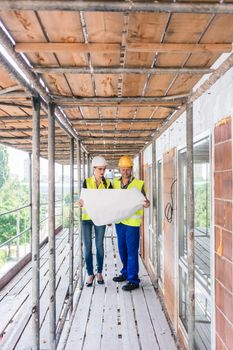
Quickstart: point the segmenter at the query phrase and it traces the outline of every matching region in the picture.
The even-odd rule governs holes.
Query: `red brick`
[[[221,144],[215,145],[215,171],[231,170],[232,168],[232,143],[231,141],[227,141]]]
[[[216,335],[216,350],[228,350],[225,345],[217,334]]]
[[[230,117],[226,119],[225,118],[225,123],[219,124],[215,126],[214,133],[214,137],[215,143],[217,143],[225,141],[231,139],[231,119]]]
[[[214,194],[215,198],[223,199],[228,200],[232,200],[232,170],[224,172],[219,172],[215,173],[214,180],[215,178],[214,185]]]
[[[216,282],[216,290],[215,288],[216,294],[216,304],[217,306],[231,323],[232,325],[233,323],[233,307],[230,306],[233,306],[233,294],[232,294],[226,289],[217,281]]]
[[[215,256],[215,273],[216,279],[220,281],[224,286],[227,289],[231,292],[233,292],[233,283],[232,279],[233,271],[233,263],[227,260],[223,257],[219,257],[216,253]]]
[[[232,349],[233,339],[233,328],[231,324],[225,318],[216,306],[216,330],[220,337],[221,337],[222,341],[226,346],[228,349]]]
[[[232,261],[233,263],[233,233],[229,231],[226,231],[222,229],[222,256]],[[220,228],[215,226],[215,251],[217,252],[220,242],[220,233],[221,229]]]
[[[215,203],[215,224],[224,228],[227,230],[232,231],[232,204],[231,202],[227,202],[222,200],[217,200],[216,198]]]

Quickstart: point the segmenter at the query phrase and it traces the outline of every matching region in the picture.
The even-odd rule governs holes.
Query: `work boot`
[[[116,282],[121,282],[126,281],[126,277],[125,276],[121,274],[121,275],[113,277],[113,281]]]
[[[125,291],[129,291],[139,288],[139,285],[134,284],[130,282],[129,282],[121,288]]]

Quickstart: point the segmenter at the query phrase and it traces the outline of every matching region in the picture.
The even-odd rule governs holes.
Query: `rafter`
[[[119,53],[120,49],[120,44],[104,43],[97,43],[99,44],[91,43],[43,43],[45,42],[35,43],[22,42],[16,44],[15,47],[16,52],[30,53],[31,52],[40,52],[51,53],[68,52],[91,53],[105,52],[106,53]],[[220,52],[218,53],[227,52],[231,52],[232,48],[232,44],[214,44],[210,43],[202,44],[176,43],[127,43],[126,48],[126,52],[164,53],[199,53]]]
[[[32,68],[32,71],[43,74],[47,73],[52,74],[151,74],[155,75],[168,74],[211,74],[214,70],[212,69],[196,67],[190,67],[174,68],[168,67],[154,68],[132,67],[93,67],[92,70],[86,66],[81,67],[79,66],[60,67],[46,66],[36,66]]]
[[[97,118],[94,118],[90,119],[79,119],[81,120],[76,119],[72,119],[71,121],[74,127],[77,126],[85,124],[106,124],[125,123],[134,123],[132,124],[141,123],[150,123],[148,124],[162,122],[167,118],[153,118],[149,119],[143,118],[134,119],[130,118],[123,118],[119,119],[115,118],[103,118],[101,119]]]
[[[116,12],[125,12],[130,13],[145,12],[162,13],[160,12],[171,13],[200,13],[225,14],[233,13],[233,3],[197,3],[185,2],[181,3],[165,2],[138,2],[132,1],[128,2],[116,1],[86,1],[68,0],[64,1],[54,0],[46,1],[48,0],[16,0],[12,1],[6,0],[1,0],[1,10],[7,10],[11,9],[16,10],[35,10],[58,11],[85,11]]]
[[[186,102],[187,98],[188,98],[189,94],[185,93],[185,94],[162,96],[152,96],[140,97],[136,96],[126,97],[88,97],[72,96],[68,96],[52,95],[53,100],[62,107],[68,108],[72,108],[76,106],[108,106],[112,104],[119,106],[133,104],[134,107],[138,105],[145,105],[154,106],[154,105],[165,108],[169,108],[178,109],[178,106]]]

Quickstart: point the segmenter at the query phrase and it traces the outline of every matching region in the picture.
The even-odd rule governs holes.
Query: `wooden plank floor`
[[[31,349],[32,342],[31,319],[31,288],[32,276],[31,263],[29,263],[12,279],[0,293],[0,335],[2,335],[0,342],[0,349],[5,350],[15,349],[20,350]],[[68,272],[69,258],[68,231],[64,230],[56,235],[56,299],[57,321],[58,321],[66,296],[68,288]],[[49,349],[48,334],[49,286],[49,276],[48,272],[49,268],[48,257],[48,243],[41,248],[40,271],[40,291],[41,299],[40,303],[41,307],[40,313],[41,327],[41,349]],[[75,257],[77,249],[77,236],[75,233]],[[74,259],[75,263],[74,271],[77,271],[77,259]]]
[[[140,269],[141,287],[131,292],[124,292],[121,288],[124,283],[115,283],[111,280],[118,272],[120,268],[120,264],[116,244],[116,239],[113,237],[105,237],[105,261],[104,265],[105,285],[99,285],[95,282],[91,288],[84,287],[79,301],[71,327],[65,350],[81,349],[90,350],[117,350],[121,349],[126,350],[135,349],[152,350],[156,349],[167,350],[172,350],[177,348],[161,306],[144,265],[140,261]]]

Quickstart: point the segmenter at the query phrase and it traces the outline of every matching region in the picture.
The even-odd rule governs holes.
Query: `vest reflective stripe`
[[[130,218],[139,219],[140,219],[144,216],[142,215],[134,215]]]
[[[96,183],[95,178],[94,176],[91,177],[86,179],[86,184],[88,189],[97,189]],[[82,208],[82,220],[91,220],[91,219],[87,212],[85,208]],[[104,182],[101,182],[98,188],[99,189],[106,189],[103,183]],[[111,183],[109,179],[106,179],[107,187],[108,188],[110,187]]]
[[[122,223],[129,226],[135,226],[137,227],[141,225],[143,214],[143,209],[139,209],[141,210],[136,211],[131,217],[121,221],[121,223]],[[142,190],[144,183],[144,181],[137,179],[133,179],[133,181],[128,185],[127,189],[131,189],[135,187],[140,191]],[[121,183],[120,179],[114,179],[113,184],[113,188],[116,189],[121,189]]]

